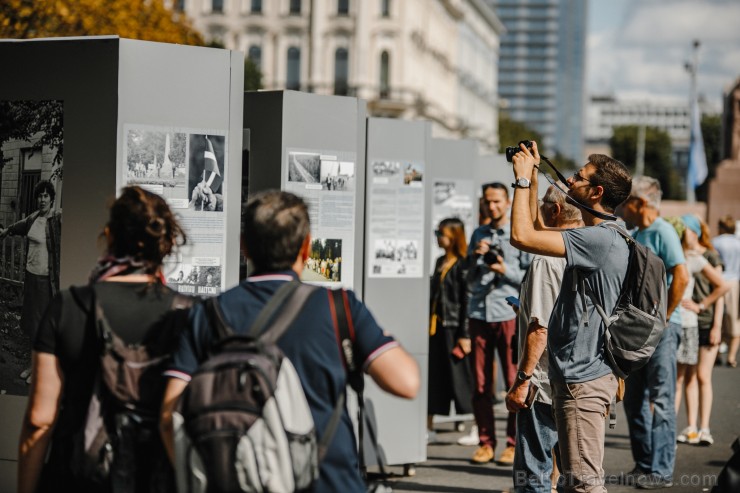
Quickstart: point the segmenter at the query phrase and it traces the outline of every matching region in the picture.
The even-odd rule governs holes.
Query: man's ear
[[[592,188],[593,191],[591,195],[591,199],[595,202],[597,202],[601,199],[603,198],[604,192],[604,188],[602,185],[598,185]]]
[[[310,232],[304,239],[303,243],[302,243],[299,255],[302,261],[306,263],[306,261],[310,255],[311,247],[311,237]]]
[[[553,220],[553,224],[557,224],[557,221],[556,221],[558,217],[562,211],[562,205],[558,203],[554,203],[552,209],[550,213]]]

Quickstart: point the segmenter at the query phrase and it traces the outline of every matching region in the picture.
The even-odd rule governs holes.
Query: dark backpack
[[[72,436],[72,448],[69,458],[73,475],[91,484],[98,484],[114,492],[165,491],[172,489],[173,481],[159,433],[159,408],[165,381],[162,375],[167,366],[174,340],[173,328],[183,322],[192,303],[192,298],[178,294],[173,295],[168,321],[173,325],[163,326],[158,336],[138,344],[127,344],[112,330],[92,287],[88,290],[70,289],[71,294],[82,307],[90,307],[99,346],[99,365],[94,378],[93,389],[83,427]]]
[[[318,477],[318,465],[334,435],[344,409],[345,397],[342,393],[320,443],[318,443],[312,415],[296,371],[277,345],[279,339],[295,320],[310,296],[319,288],[293,281],[282,285],[261,311],[245,336],[238,334],[227,324],[217,298],[209,298],[204,305],[215,340],[206,360],[201,363],[179,400],[173,416],[177,482],[179,491],[198,492],[289,492],[309,489]]]
[[[666,326],[666,271],[663,261],[648,248],[635,240],[619,226],[612,222],[605,225],[618,232],[629,245],[629,256],[627,272],[616,304],[612,313],[608,315],[588,285],[584,281],[585,289],[603,320],[606,328],[604,348],[608,363],[618,378],[626,379],[630,373],[644,366],[651,358]]]

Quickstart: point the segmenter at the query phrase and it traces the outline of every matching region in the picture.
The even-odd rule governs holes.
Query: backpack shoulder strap
[[[319,288],[315,286],[304,284],[299,281],[295,280],[287,283],[280,287],[260,313],[250,329],[250,335],[265,343],[276,343],[294,321],[311,295]],[[277,317],[273,321],[273,315],[279,310]],[[264,333],[263,330],[269,323],[269,328]]]

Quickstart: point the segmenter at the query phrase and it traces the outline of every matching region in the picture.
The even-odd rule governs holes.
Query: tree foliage
[[[672,162],[672,142],[668,133],[655,127],[646,127],[645,136],[645,142],[644,161],[645,165],[644,174],[659,180],[663,193],[663,198],[675,200],[683,199],[683,192],[679,175]],[[638,126],[633,125],[614,127],[612,136],[609,142],[612,152],[612,157],[624,163],[631,172],[635,173],[638,130]]]
[[[60,175],[64,149],[63,130],[63,102],[54,100],[40,101],[21,100],[23,101],[0,101],[0,170],[7,160],[2,154],[2,145],[9,140],[17,139],[31,142],[35,150],[41,150],[44,145],[56,151],[52,164],[54,175]]]
[[[203,45],[203,37],[191,27],[184,14],[172,10],[166,7],[162,0],[3,0],[0,4],[0,37],[7,38],[28,39],[32,38],[98,35],[116,35],[126,38],[194,45]]]
[[[722,159],[721,148],[721,142],[722,124],[720,115],[703,115],[701,122],[701,127],[708,170],[708,176],[706,181],[696,189],[696,199],[700,201],[706,201],[708,197],[709,184],[711,180],[716,174],[716,168]]]
[[[256,91],[263,88],[262,81],[262,74],[258,66],[248,57],[245,58],[244,75],[244,91]]]

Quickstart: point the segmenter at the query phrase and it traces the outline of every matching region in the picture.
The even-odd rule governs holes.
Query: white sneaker
[[[728,345],[724,342],[722,342],[719,347],[718,353],[720,354],[724,354],[727,353],[728,349]]]
[[[699,439],[699,433],[695,427],[687,427],[681,431],[677,436],[676,441],[679,443],[688,443],[693,444],[698,443]]]
[[[468,446],[473,446],[478,445],[480,441],[478,433],[478,428],[475,424],[471,428],[470,433],[458,439],[457,442],[459,445]]]
[[[703,429],[699,431],[699,435],[698,444],[704,446],[709,446],[713,444],[714,440],[711,434],[709,429]]]

